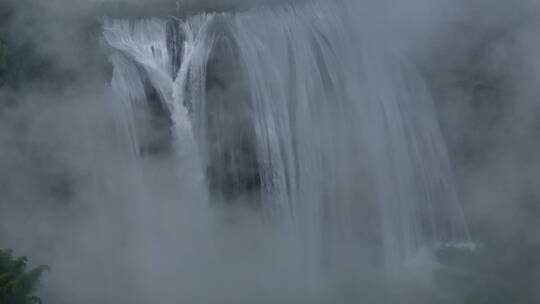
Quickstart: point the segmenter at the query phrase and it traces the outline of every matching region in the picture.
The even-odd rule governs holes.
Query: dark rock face
[[[252,111],[251,98],[246,79],[246,74],[239,58],[239,51],[230,33],[226,31],[218,16],[211,27],[216,39],[207,64],[205,88],[206,92],[206,113],[193,113],[193,106],[188,99],[185,105],[188,109],[192,119],[201,119],[206,122],[202,140],[207,143],[206,177],[210,191],[217,200],[231,203],[239,201],[248,201],[250,205],[259,200],[261,181],[257,156],[255,131],[252,119]],[[141,154],[145,156],[158,156],[171,151],[173,136],[171,129],[173,123],[164,101],[148,79],[145,79],[145,89],[151,137],[140,146]],[[174,79],[178,73],[182,62],[184,34],[179,27],[179,21],[172,19],[167,23],[167,47],[172,63],[171,72]],[[146,74],[141,68],[141,76]]]
[[[221,25],[221,21],[217,19],[213,25],[216,38],[213,50],[208,61],[206,85],[207,103],[207,126],[208,156],[207,177],[211,192],[219,198],[231,202],[241,197],[250,201],[257,201],[261,186],[261,181],[257,156],[255,130],[252,119],[252,106],[250,92],[247,86],[246,75],[239,58],[239,51],[230,33],[223,29],[227,28]]]
[[[152,133],[151,140],[141,145],[140,149],[141,155],[160,155],[171,151],[173,138],[171,129],[172,127],[172,120],[169,111],[166,106],[165,102],[153,86],[147,76],[144,80],[145,93],[149,115],[150,132]],[[183,52],[183,42],[185,38],[179,27],[179,22],[174,19],[170,19],[167,24],[167,50],[172,62],[171,71],[171,77],[175,78],[180,68]],[[140,71],[141,75],[146,75],[145,71],[141,67]]]
[[[172,69],[171,71],[173,79],[175,78],[180,68],[182,59],[183,51],[183,42],[185,39],[185,34],[180,30],[179,23],[176,19],[170,19],[167,23],[166,27],[167,43],[167,49],[172,62]]]
[[[148,79],[146,79],[144,84],[148,113],[148,120],[149,128],[151,133],[150,140],[143,143],[140,148],[140,152],[142,156],[153,155],[159,155],[170,152],[172,147],[172,141],[173,137],[172,132],[172,120],[169,111],[166,107],[164,101]]]

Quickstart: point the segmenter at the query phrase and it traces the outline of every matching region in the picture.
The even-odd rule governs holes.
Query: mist
[[[540,6],[533,0],[510,1],[384,0],[346,0],[328,4],[320,1],[218,0],[149,1],[141,0],[68,1],[0,0],[0,45],[9,48],[4,65],[0,48],[0,249],[10,248],[33,263],[50,265],[38,293],[45,303],[482,303],[531,303],[540,298],[540,184],[540,121],[537,115],[540,77]],[[342,96],[359,92],[358,100],[395,98],[397,104],[412,101],[404,120],[411,119],[410,131],[422,139],[442,136],[430,143],[440,155],[417,143],[422,166],[434,180],[443,180],[452,186],[436,186],[431,198],[441,201],[441,222],[461,209],[467,231],[462,238],[434,239],[432,248],[422,238],[415,250],[401,252],[403,240],[387,243],[378,221],[378,202],[391,200],[394,187],[391,176],[407,181],[406,166],[385,176],[386,162],[377,160],[377,153],[396,153],[396,159],[406,159],[399,135],[391,145],[377,139],[400,133],[385,132],[379,117],[353,116],[373,108],[322,101],[350,100]],[[186,78],[186,128],[164,100],[166,95],[142,60],[114,43],[116,22],[126,22],[132,36],[152,21],[166,34],[163,24],[188,20],[198,25],[198,16],[211,16],[207,32],[235,38],[212,39],[213,47],[195,46],[208,53],[207,68],[194,59]],[[298,199],[286,200],[268,175],[279,170],[271,157],[263,160],[260,147],[244,147],[244,142],[262,142],[254,95],[281,112],[281,88],[293,103],[310,104],[310,115],[290,137],[291,154],[285,150],[283,164],[300,154],[296,165],[284,166],[286,184],[298,176]],[[318,201],[344,202],[327,221],[328,231],[311,222],[310,216],[283,216],[282,201],[299,210]],[[198,82],[203,84],[211,121],[204,129],[197,123]],[[325,37],[320,48],[302,53],[303,33],[309,46],[312,31]],[[166,106],[136,106],[153,93]],[[406,198],[397,189],[394,195],[422,209],[421,196]],[[383,254],[394,248],[400,263],[387,263]],[[321,81],[310,78],[318,73],[311,62],[335,63],[320,69]],[[455,241],[467,248],[443,247]],[[206,73],[202,80],[195,76],[198,67]],[[247,177],[230,186],[236,174]],[[323,241],[309,229],[321,229]],[[364,141],[349,140],[361,133]],[[230,150],[231,156],[212,151]],[[256,53],[258,46],[272,51]],[[337,49],[336,41],[349,48]]]

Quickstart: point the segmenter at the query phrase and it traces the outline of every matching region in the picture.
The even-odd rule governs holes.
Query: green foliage
[[[49,269],[45,266],[39,266],[33,269],[27,270],[27,257],[14,257],[12,250],[0,250],[0,304],[28,304],[41,303],[41,300],[34,294],[39,284],[40,279],[44,271]]]
[[[50,58],[47,58],[40,53],[35,42],[31,39],[26,38],[19,33],[14,25],[13,21],[17,19],[16,2],[12,1],[4,2],[0,1],[0,87],[7,87],[16,89],[30,82],[44,82],[55,77],[58,72],[54,67]]]

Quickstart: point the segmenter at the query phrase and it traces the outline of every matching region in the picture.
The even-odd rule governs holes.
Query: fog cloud
[[[182,16],[202,11],[242,10],[261,5],[276,5],[284,1],[252,0],[184,0],[180,1],[108,0],[4,0],[5,6],[14,9],[5,28],[12,47],[29,43],[37,60],[47,62],[53,76],[30,80],[18,88],[0,87],[0,246],[13,248],[38,263],[50,264],[52,272],[46,276],[43,291],[44,299],[52,303],[168,303],[177,300],[179,289],[183,300],[204,299],[204,303],[222,302],[226,299],[240,299],[246,303],[262,297],[270,304],[285,299],[292,301],[309,292],[297,289],[298,274],[290,273],[288,277],[263,276],[267,273],[286,273],[290,266],[301,262],[301,257],[281,258],[294,243],[282,232],[269,229],[253,218],[248,211],[224,232],[220,221],[228,222],[230,210],[218,211],[216,222],[204,215],[208,210],[197,205],[207,200],[203,190],[174,184],[181,176],[169,166],[170,159],[151,159],[144,162],[142,170],[149,175],[144,181],[137,180],[127,153],[108,87],[111,77],[108,48],[101,37],[103,17],[126,18]],[[419,0],[406,2],[357,0],[375,13],[358,12],[375,28],[383,28],[394,33],[398,42],[391,46],[407,54],[424,75],[436,103],[439,119],[448,145],[461,199],[475,238],[482,243],[500,241],[511,247],[506,263],[521,258],[539,244],[540,214],[540,122],[538,118],[540,89],[540,41],[539,6],[533,1],[465,1]],[[355,279],[360,281],[373,303],[385,303],[370,279],[379,275],[373,270],[365,268],[366,278],[343,278],[326,286],[339,285],[327,294],[329,298],[340,297],[345,301],[357,296]],[[531,267],[529,275],[540,282],[539,270]],[[178,206],[175,201],[179,196],[190,204]],[[142,184],[152,197],[143,197]],[[177,262],[182,259],[193,264],[187,265]],[[229,294],[244,291],[242,296]],[[193,252],[194,247],[206,252]],[[149,215],[140,219],[141,212]]]

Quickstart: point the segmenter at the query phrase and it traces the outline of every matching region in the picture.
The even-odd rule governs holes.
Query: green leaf
[[[20,304],[41,303],[41,299],[34,294],[39,284],[42,274],[50,269],[46,266],[42,265],[27,271],[28,261],[27,257],[21,257],[15,258],[11,250],[0,250],[0,303]]]

